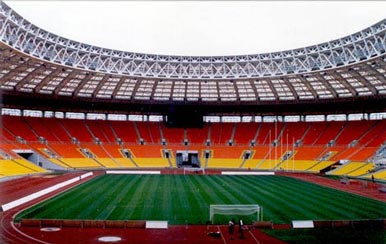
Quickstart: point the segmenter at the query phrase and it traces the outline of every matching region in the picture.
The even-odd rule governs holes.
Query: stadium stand
[[[348,145],[353,142],[358,140],[358,139],[372,128],[374,124],[374,122],[362,121],[353,121],[346,123],[346,126],[345,126],[343,131],[339,137],[336,142],[337,145]]]
[[[24,120],[29,126],[31,128],[35,131],[38,136],[43,138],[47,140],[48,141],[62,141],[56,136],[61,135],[57,132],[53,133],[49,130],[48,124],[49,124],[53,123],[50,121],[52,119],[46,119],[30,117],[25,117]],[[48,120],[49,122],[47,123]]]
[[[87,127],[94,139],[94,141],[98,138],[100,142],[107,143],[113,143],[116,141],[114,136],[108,124],[108,123],[97,121],[90,121],[86,120],[85,122],[85,126]]]
[[[0,160],[0,175],[5,177],[8,176],[12,176],[30,174],[43,173],[48,171],[44,169],[43,169],[24,159],[12,159],[8,160]]]
[[[71,137],[75,137],[78,141],[85,142],[93,142],[93,138],[89,130],[86,126],[84,121],[82,120],[69,119],[65,119],[61,121],[64,129]]]
[[[386,124],[386,120],[379,120],[375,122],[375,126],[365,135],[361,138],[359,139],[359,143],[363,145],[365,145],[369,147],[377,147],[386,141],[386,136],[385,132]]]
[[[204,145],[209,137],[208,138],[208,133],[209,129],[208,125],[204,125],[203,128],[191,128],[187,130],[187,137],[190,144],[195,144]]]
[[[314,145],[316,142],[321,136],[323,131],[325,131],[328,125],[328,123],[324,122],[311,122],[310,124],[309,122],[309,127],[307,130],[303,139],[303,144],[308,145]]]
[[[248,145],[251,141],[255,139],[255,136],[258,131],[260,124],[256,123],[236,123],[235,125],[234,142],[237,146],[237,144],[242,145]]]
[[[160,125],[160,130],[163,136],[166,140],[168,144],[181,144],[184,142],[185,136],[185,129],[181,128],[169,128],[164,125]]]
[[[8,116],[4,116],[3,119],[3,125],[6,130],[8,130],[9,134],[13,135],[15,139],[15,137],[20,137],[28,141],[37,141],[38,136],[37,136],[31,128],[23,121],[21,117]]]
[[[358,175],[367,173],[369,173],[367,172],[373,168],[373,165],[368,163],[358,162],[347,162],[349,163],[345,163],[334,170],[327,173],[327,174],[336,175],[356,176],[358,176]]]
[[[138,129],[140,137],[144,140],[145,143],[150,144],[157,144],[161,142],[160,123],[156,122],[138,122],[136,123],[135,123]]]
[[[62,119],[3,116],[5,125],[2,136],[7,143],[1,142],[1,149],[10,155],[17,149],[36,150],[48,158],[54,163],[64,168],[85,168],[94,167],[98,168],[143,167],[176,167],[175,151],[193,150],[198,152],[201,165],[210,168],[236,168],[266,170],[281,170],[317,172],[330,166],[335,162],[341,160],[350,160],[356,162],[366,162],[372,158],[381,145],[386,133],[383,128],[384,121],[313,122],[244,123],[215,123],[205,124],[202,129],[187,129],[169,128],[158,122],[145,122]],[[27,131],[24,143],[17,142],[15,133],[20,130]],[[346,170],[334,170],[333,174],[342,175],[346,174]],[[170,158],[166,158],[161,150],[169,150]],[[211,151],[210,158],[205,158],[205,150]],[[118,146],[116,138],[121,138],[124,144]],[[327,145],[330,141],[335,139],[337,145]],[[246,151],[250,152],[248,158],[243,158]],[[369,135],[377,135],[379,139],[375,140]],[[256,135],[256,144],[250,144]],[[168,143],[162,146],[162,137]],[[146,145],[140,145],[140,137]],[[130,153],[125,157],[123,149]],[[40,137],[44,137],[45,141],[38,141]],[[204,144],[210,138],[211,144]],[[326,129],[322,132],[317,132],[322,128]],[[70,139],[76,137],[76,142]],[[185,138],[188,143],[184,145]],[[234,141],[229,145],[229,140]],[[359,171],[354,175],[359,176]],[[366,137],[369,142],[365,143]]]
[[[314,144],[321,145],[325,145],[331,141],[332,140],[334,140],[339,137],[344,128],[345,122],[338,121],[336,122],[326,122],[327,124],[324,130],[320,131],[322,132],[318,138],[314,143]]]
[[[373,179],[386,180],[386,169],[382,169],[378,170],[378,171],[367,174],[364,176],[362,177],[364,178],[371,179],[373,177],[375,178]]]
[[[111,129],[114,133],[115,137],[121,139],[123,142],[131,144],[136,143],[139,141],[138,132],[136,131],[134,122],[111,121],[110,121]]]
[[[41,118],[40,121],[43,126],[48,129],[49,134],[51,134],[55,136],[54,141],[58,140],[59,141],[64,142],[68,142],[71,140],[69,135],[64,128],[60,122],[61,121],[60,119],[50,118]],[[47,140],[50,138],[46,138]]]

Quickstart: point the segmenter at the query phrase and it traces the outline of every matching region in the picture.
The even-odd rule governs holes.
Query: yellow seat
[[[327,173],[327,174],[334,175],[349,175],[350,177],[350,174],[356,172],[354,171],[358,170],[363,167],[366,166],[366,163],[360,162],[349,162],[340,166],[336,169]],[[355,174],[352,176],[356,176]]]
[[[134,158],[134,160],[140,168],[141,167],[150,167],[148,168],[157,167],[168,167],[170,166],[168,160],[165,158]]]
[[[220,158],[222,159],[217,158],[217,159],[210,158],[209,160],[208,158],[208,168],[239,168],[242,161],[242,159],[226,159]]]
[[[18,159],[16,160],[0,160],[0,175],[7,176],[21,175],[30,174],[40,173],[47,172],[47,170],[43,169],[24,159]]]
[[[103,167],[94,160],[90,158],[63,158],[60,160],[74,168],[100,168]]]

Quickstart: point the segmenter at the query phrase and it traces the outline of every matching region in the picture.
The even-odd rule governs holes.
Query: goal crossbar
[[[205,174],[205,168],[194,168],[184,167],[183,169],[183,173],[184,175],[188,173],[186,172],[202,172],[202,174]]]
[[[256,221],[261,221],[263,216],[262,215],[262,209],[263,208],[258,205],[254,204],[248,205],[242,205],[238,204],[240,205],[210,205],[210,220],[213,225],[214,221],[214,217],[216,214],[221,215],[251,215],[256,214]]]

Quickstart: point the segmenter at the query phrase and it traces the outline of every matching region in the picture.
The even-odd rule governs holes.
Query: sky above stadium
[[[386,1],[204,1],[83,1],[14,1],[6,0],[5,2],[22,16],[37,26],[58,35],[77,41],[102,47],[134,52],[158,54],[207,56],[253,54],[287,50],[318,44],[352,34],[372,25],[386,17]]]

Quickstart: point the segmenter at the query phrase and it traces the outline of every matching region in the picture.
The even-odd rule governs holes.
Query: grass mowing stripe
[[[138,175],[130,175],[132,176],[127,176],[128,181],[125,187],[126,188],[125,190],[121,189],[126,192],[126,194],[120,201],[116,203],[116,206],[113,212],[111,213],[110,218],[112,221],[113,219],[120,220],[124,220],[128,219],[129,212],[133,211],[133,210],[129,203],[130,203],[130,199],[133,195],[136,190],[137,190],[136,187],[138,183],[142,180]]]
[[[303,202],[308,203],[307,206],[317,206],[314,208],[309,209],[305,208],[301,212],[301,213],[305,212],[308,218],[317,219],[329,219],[331,212],[335,212],[335,215],[341,216],[341,211],[339,211],[339,208],[335,208],[329,204],[325,204],[320,206],[318,201],[314,201],[315,196],[319,196],[317,194],[311,195],[306,191],[301,191],[304,193],[299,197],[298,195],[297,197],[299,201],[298,205],[301,206]],[[268,177],[265,181],[265,186],[272,189],[279,188],[273,191],[277,193],[281,191],[286,187],[288,187],[287,178],[282,178],[279,182],[275,181],[271,183]],[[289,188],[291,192],[297,192],[296,186]],[[269,210],[265,212],[265,216],[268,217],[272,214]],[[243,179],[251,179],[253,178],[242,178],[242,179],[237,177],[236,179],[241,181]],[[265,179],[260,177],[255,177],[254,179]],[[286,206],[288,204],[283,202],[282,206]],[[266,205],[266,203],[261,203],[262,205]],[[309,195],[306,199],[304,196]],[[283,211],[283,207],[281,207],[281,211]],[[250,185],[245,187],[250,188]],[[291,211],[289,208],[287,211]],[[299,215],[298,218],[302,218]],[[366,212],[365,210],[361,212]],[[343,217],[339,217],[340,219]],[[292,181],[291,179],[288,180]]]
[[[109,190],[109,198],[101,198],[99,199],[103,199],[103,204],[101,208],[99,208],[99,213],[96,217],[96,219],[109,219],[109,217],[114,210],[115,207],[117,203],[121,200],[128,190],[126,186],[127,182],[127,179],[122,177],[118,179],[118,182],[116,182],[116,187],[112,189],[107,189],[108,192]]]
[[[163,177],[162,175],[158,177],[156,177],[156,178],[149,189],[149,192],[146,197],[146,203],[148,204],[149,208],[146,212],[146,210],[144,207],[145,212],[144,216],[146,216],[146,219],[159,219],[161,218],[160,213],[165,210],[162,207],[162,203],[166,200],[164,199],[163,198],[164,194],[168,192],[167,189],[161,189],[161,181]]]
[[[94,183],[95,184],[99,184],[97,183],[103,179],[97,177],[95,178],[83,183],[80,185],[54,197],[43,202],[24,211],[15,218],[16,221],[18,221],[22,218],[31,218],[31,216],[35,216],[37,218],[49,218],[53,215],[59,216],[56,218],[66,217],[65,211],[68,210],[69,203],[72,201],[65,200],[69,198],[73,198],[72,203],[76,202],[76,196],[81,195],[85,188],[90,187],[95,187]],[[55,203],[55,208],[50,207],[54,201]]]
[[[232,203],[232,199],[234,201],[238,199],[236,199],[218,182],[218,176],[214,176],[216,177],[204,177],[205,181],[201,180],[198,179],[200,178],[194,177],[193,180],[195,181],[196,185],[200,185],[200,190],[201,188],[204,192],[206,191],[211,199],[212,199],[211,204],[225,204]],[[209,188],[206,186],[210,185],[211,187]]]
[[[98,219],[97,216],[98,212],[102,211],[104,207],[100,205],[104,199],[110,199],[110,193],[107,189],[117,189],[113,187],[115,186],[114,181],[106,181],[109,183],[101,185],[95,192],[96,193],[90,194],[90,192],[93,189],[87,188],[88,192],[84,194],[76,200],[76,204],[73,204],[73,202],[68,202],[70,206],[64,212],[71,211],[76,211],[77,213],[76,219],[80,219],[88,217],[92,219]],[[104,196],[103,198],[97,197],[103,194]]]
[[[190,204],[192,205],[190,216],[186,215],[184,215],[184,217],[187,221],[189,223],[196,222],[204,222],[209,218],[205,216],[209,212],[209,208],[208,201],[210,202],[211,200],[204,198],[202,194],[199,193],[206,190],[206,188],[202,188],[197,186],[193,180],[197,178],[191,175],[186,175],[188,190],[189,190],[191,194],[192,192],[190,200],[192,200],[194,204]],[[208,180],[207,179],[207,177],[201,177],[202,181]],[[218,197],[213,195],[212,197]]]
[[[139,213],[142,213],[142,210],[145,209],[144,204],[145,200],[144,199],[147,193],[147,186],[152,183],[149,184],[150,176],[148,175],[142,175],[136,177],[141,177],[141,179],[138,183],[137,189],[133,189],[133,194],[128,204],[129,207],[132,207],[132,211],[128,212],[128,214],[127,219],[142,220],[145,218]]]
[[[327,191],[331,194],[324,194],[325,199],[330,203],[317,208],[319,209],[331,207],[328,209],[334,212],[334,206],[340,206],[340,210],[338,211],[341,216],[340,219],[345,218],[362,218],[364,212],[366,212],[366,216],[371,212],[373,206],[378,206],[380,202],[375,200],[366,198],[353,194],[333,189],[327,188],[315,184],[311,184],[309,188],[307,183],[306,185],[309,190],[303,191],[305,195],[310,193],[308,192],[313,190],[318,189],[313,196],[312,200],[318,197],[322,193]],[[288,178],[287,185],[298,185],[297,179]],[[358,201],[358,198],[366,202],[366,206],[363,206],[362,202]],[[364,211],[364,207],[370,211]],[[304,185],[303,181],[301,185]],[[342,197],[343,194],[346,197]],[[345,211],[342,211],[342,207]],[[374,214],[376,215],[376,211]],[[318,199],[321,200],[321,198]]]
[[[348,216],[351,218],[355,217],[357,218],[361,218],[369,215],[369,213],[373,213],[375,218],[377,218],[377,212],[379,217],[379,211],[373,211],[374,207],[379,208],[377,207],[383,204],[383,203],[379,201],[367,198],[353,194],[333,189],[327,188],[313,184],[312,186],[320,188],[330,192],[330,195],[326,194],[326,199],[330,204],[332,206],[340,206],[340,210],[342,214],[342,208],[347,212],[344,214],[356,215],[354,216]],[[364,206],[363,202],[367,202]],[[386,212],[385,208],[383,212]]]
[[[286,178],[280,178],[280,184],[270,183],[280,187],[276,192],[286,201],[288,201],[287,206],[292,207],[287,211],[297,211],[297,218],[301,219],[312,218],[318,218],[326,212],[320,208],[314,208],[318,205],[309,204],[313,202],[313,195],[309,195],[304,191],[299,191],[299,188],[294,185],[288,184]],[[288,203],[291,202],[291,198],[297,199],[296,205]]]
[[[159,206],[162,211],[157,211],[156,216],[159,219],[165,219],[166,216],[171,216],[173,215],[171,199],[173,189],[169,187],[168,186],[172,184],[171,178],[169,177],[162,177],[162,181],[159,184],[157,191],[161,197],[162,201],[158,203]]]
[[[239,201],[241,200],[239,199],[244,199],[244,202],[240,204],[256,204],[255,199],[252,194],[246,194],[245,191],[242,190],[242,185],[235,181],[235,180],[234,176],[227,176],[226,178],[224,177],[218,177],[217,179],[220,181],[223,186],[226,186],[226,188],[231,195]],[[238,203],[235,200],[234,204]]]
[[[266,190],[267,186],[267,180],[270,178],[265,176],[260,177],[252,176],[244,177],[240,178],[236,176],[234,176],[233,180],[242,182],[243,186],[244,186],[243,191],[250,192],[250,195],[254,196],[255,200],[254,202],[258,204],[264,208],[264,213],[265,219],[275,219],[280,222],[287,222],[290,220],[286,216],[285,212],[285,208],[288,203],[281,198],[278,194],[272,194],[272,192]],[[274,186],[269,186],[271,191],[275,191],[277,185],[272,185]]]
[[[264,207],[264,219],[273,221],[277,223],[288,223],[294,219],[317,219],[321,220],[342,219],[376,219],[385,217],[386,204],[373,200],[310,183],[282,176],[241,176],[175,175],[103,175],[83,184],[44,203],[30,209],[21,214],[33,218],[40,215],[46,218],[119,219],[129,219],[168,220],[170,224],[204,224],[209,218],[209,204],[258,204]],[[65,206],[67,211],[58,211],[58,206]]]
[[[181,176],[179,176],[174,178],[174,190],[172,190],[172,194],[171,198],[172,198],[173,211],[172,218],[173,222],[182,222],[184,221],[181,216],[191,211],[192,205],[191,206],[191,201],[188,200],[189,193],[186,192],[185,187],[186,178]],[[167,215],[166,218],[163,219],[167,219]]]
[[[103,205],[104,200],[107,199],[111,199],[111,194],[108,189],[116,189],[118,188],[114,188],[114,182],[113,180],[108,180],[108,179],[104,182],[108,183],[102,185],[96,190],[95,194],[85,194],[77,201],[81,201],[79,203],[74,206],[78,208],[76,208],[79,212],[77,219],[87,218],[88,217],[94,219],[99,219],[98,214],[106,208]],[[98,197],[103,191],[104,193],[104,197],[102,198]],[[118,181],[118,178],[114,177],[115,182],[116,181]]]
[[[255,188],[255,196],[263,203],[261,204],[264,208],[264,213],[265,219],[276,219],[278,223],[286,223],[291,220],[287,216],[286,212],[292,211],[288,205],[289,202],[284,199],[278,194],[279,188],[278,189],[279,184],[271,184],[269,181],[270,177],[263,177],[264,180],[257,183],[250,183],[253,184],[252,189]],[[252,177],[248,178],[252,180],[255,179],[259,179],[259,177]],[[295,216],[297,212],[292,212]],[[270,191],[265,190],[269,187]]]
[[[280,189],[280,192],[284,194],[288,194],[292,192],[293,197],[296,198],[299,206],[304,208],[303,210],[309,218],[316,219],[323,218],[328,212],[326,209],[330,208],[331,211],[334,211],[334,209],[330,207],[329,208],[330,204],[325,204],[321,206],[318,206],[318,202],[314,202],[314,199],[313,201],[315,195],[312,195],[306,196],[308,191],[303,191],[305,190],[300,191],[299,189],[301,189],[301,185],[298,186],[289,184],[288,180],[293,180],[291,179],[287,179],[284,177],[281,178],[282,181]],[[341,218],[346,218],[348,216],[342,216],[342,212],[338,211],[336,211],[335,215],[340,216],[337,218],[343,219]],[[330,198],[326,198],[324,201],[328,200]],[[310,203],[314,203],[315,204],[310,204]],[[301,183],[303,182],[298,182]]]

